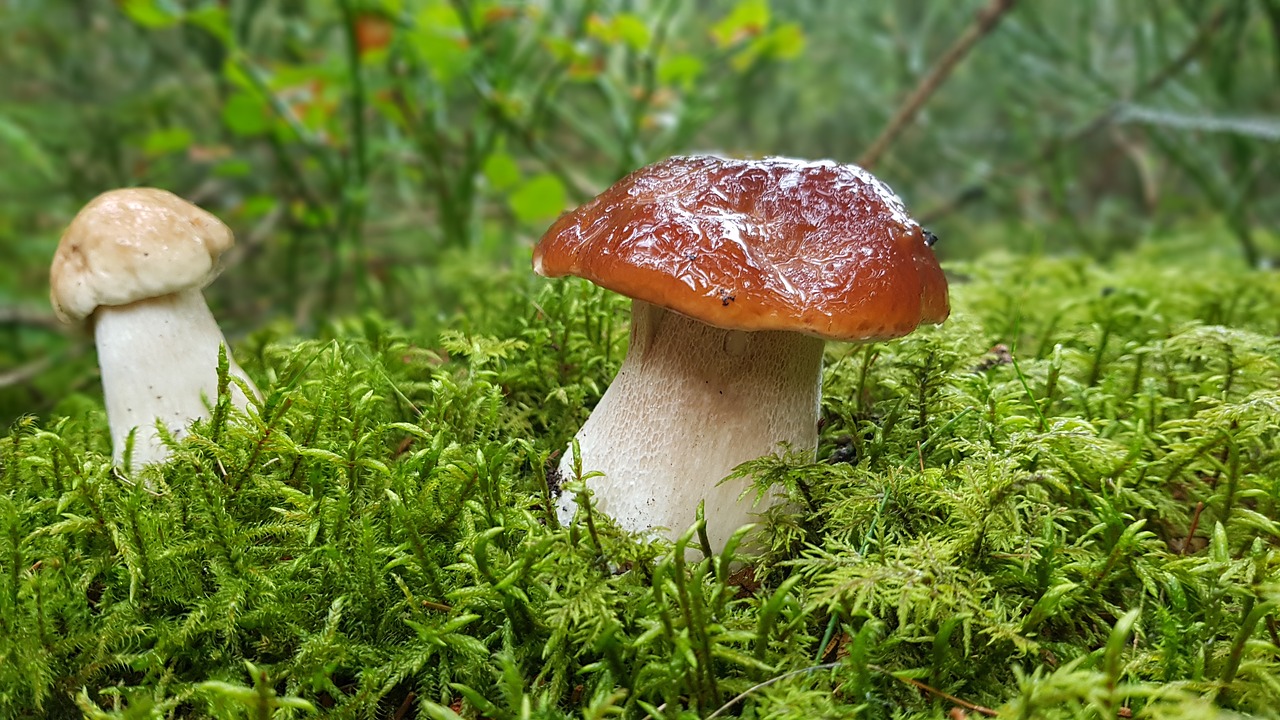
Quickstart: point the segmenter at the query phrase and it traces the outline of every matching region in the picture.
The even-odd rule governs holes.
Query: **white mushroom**
[[[718,549],[739,526],[752,521],[753,496],[740,498],[749,481],[720,483],[738,465],[788,446],[797,452],[816,452],[824,340],[880,340],[906,335],[922,322],[941,323],[949,313],[946,281],[930,247],[933,237],[907,216],[900,200],[885,185],[857,166],[774,158],[746,161],[703,156],[672,158],[638,170],[553,225],[534,249],[534,269],[547,277],[574,275],[633,298],[631,345],[619,373],[577,435],[583,471],[604,473],[589,482],[596,506],[631,532],[665,531],[672,539],[693,523],[698,502],[705,500],[708,537]],[[566,492],[557,505],[562,522],[573,518],[577,497]],[[572,478],[573,461],[568,452],[560,467],[562,478]]]
[[[233,233],[218,218],[169,192],[149,187],[109,191],[95,198],[80,211],[63,234],[50,270],[51,301],[59,319],[69,323],[92,318],[115,463],[121,466],[128,436],[136,431],[131,459],[134,467],[166,459],[168,452],[158,435],[157,421],[179,438],[193,419],[205,417],[217,391],[218,352],[228,344],[202,297],[202,289],[219,273],[219,256],[234,245]],[[230,373],[243,381],[255,396],[259,392],[227,352]],[[243,409],[249,400],[235,382],[230,387],[232,402]]]

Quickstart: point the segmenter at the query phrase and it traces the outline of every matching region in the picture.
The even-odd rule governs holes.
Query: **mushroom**
[[[127,437],[137,429],[131,459],[135,466],[164,460],[168,454],[156,428],[157,420],[180,438],[190,421],[207,415],[207,403],[216,395],[219,349],[228,346],[200,291],[219,273],[219,256],[235,244],[231,230],[213,215],[167,191],[151,188],[111,190],[91,200],[74,218],[62,236],[50,269],[51,301],[58,318],[69,323],[92,318],[115,463],[122,466]],[[229,370],[260,398],[258,391],[227,351]],[[236,382],[230,388],[233,403],[244,409],[249,400]]]
[[[931,248],[935,238],[911,219],[891,189],[858,166],[775,158],[752,161],[693,155],[671,158],[636,171],[551,226],[533,251],[533,269],[546,277],[574,275],[633,298],[629,351],[616,377],[577,435],[582,471],[604,473],[588,481],[595,506],[632,532],[649,533],[663,527],[669,539],[693,522],[698,502],[704,499],[708,538],[719,548],[739,526],[751,521],[754,499],[745,496],[750,479],[720,483],[737,465],[787,447],[816,456],[824,340],[873,341],[908,335],[920,322],[941,323],[949,314],[946,280]],[[576,512],[576,497],[566,492],[558,500],[558,515],[567,523]],[[560,465],[561,477],[572,477],[573,459],[567,451]]]

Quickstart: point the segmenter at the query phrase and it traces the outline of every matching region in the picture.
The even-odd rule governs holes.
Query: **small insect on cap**
[[[51,303],[62,322],[81,320],[92,314],[97,307],[122,305],[207,285],[219,273],[218,257],[234,245],[233,233],[219,218],[165,190],[150,188],[134,188],[109,191],[94,198],[76,215],[61,238],[50,269]]]
[[[633,298],[653,303],[717,327],[740,330],[790,330],[832,340],[878,340],[908,335],[919,323],[941,323],[949,314],[946,280],[930,246],[932,237],[907,215],[902,203],[890,188],[860,167],[827,161],[811,162],[782,158],[738,160],[709,156],[674,157],[637,170],[589,202],[557,220],[534,249],[534,271],[549,277],[573,275]]]

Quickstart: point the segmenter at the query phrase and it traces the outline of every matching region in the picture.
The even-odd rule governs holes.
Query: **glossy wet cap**
[[[212,214],[167,191],[153,188],[132,188],[109,191],[94,198],[74,218],[62,236],[50,269],[51,301],[57,316],[64,322],[85,319],[99,306],[122,305],[206,285],[217,275],[220,255],[234,245],[234,236],[228,227]]]
[[[907,215],[902,203],[886,185],[858,166],[777,158],[738,160],[707,156],[673,157],[633,172],[591,201],[558,219],[534,249],[534,270],[547,277],[570,275],[585,278],[605,288],[685,314],[708,324],[730,329],[796,331],[828,339],[851,340],[887,339],[908,334],[920,323],[941,323],[949,314],[946,279],[930,246],[934,238]]]

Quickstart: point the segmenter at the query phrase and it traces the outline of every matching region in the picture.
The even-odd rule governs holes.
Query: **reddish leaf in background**
[[[747,23],[737,28],[727,41],[727,46],[732,46],[749,39],[760,36],[764,30],[764,26],[759,23],[754,22]]]
[[[489,25],[513,19],[519,16],[521,13],[520,9],[515,7],[492,7],[485,10],[483,14],[483,20],[484,24]]]
[[[382,49],[389,45],[393,32],[393,26],[387,18],[376,14],[359,14],[355,20],[355,33],[358,52],[362,57],[368,52]]]

